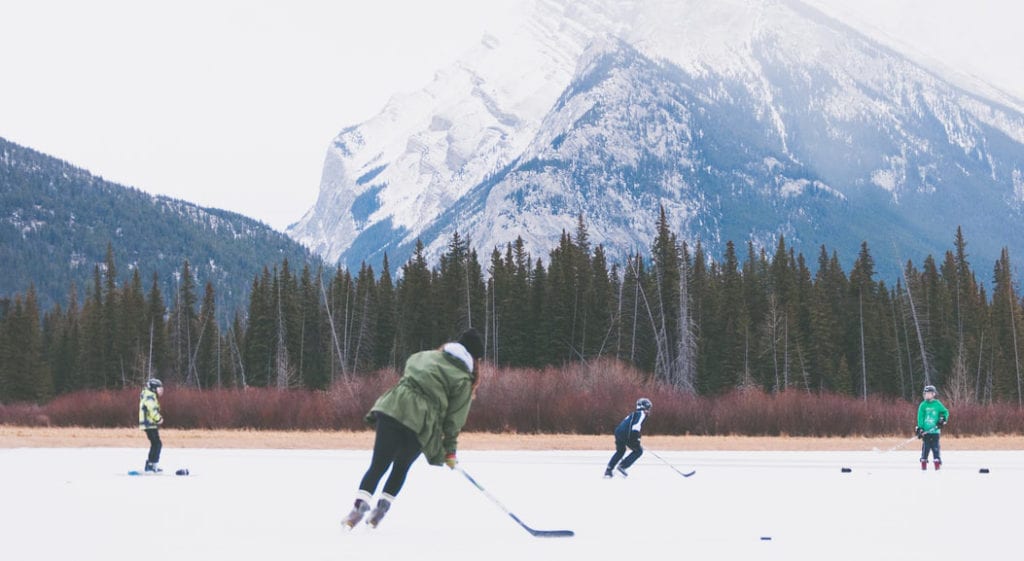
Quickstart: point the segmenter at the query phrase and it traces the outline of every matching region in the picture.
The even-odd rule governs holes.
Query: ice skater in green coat
[[[929,451],[931,451],[934,461],[934,469],[939,470],[942,464],[939,439],[942,427],[948,422],[950,415],[948,410],[936,397],[937,392],[935,386],[927,385],[923,391],[924,399],[919,406],[915,431],[918,438],[923,440],[921,457],[920,461],[922,471],[927,469]]]
[[[484,357],[484,345],[479,333],[469,328],[456,341],[447,343],[438,349],[415,353],[408,358],[402,377],[396,385],[380,396],[366,417],[366,421],[377,426],[371,462],[360,483],[353,509],[342,522],[351,529],[369,512],[367,523],[375,528],[387,512],[404,484],[408,471],[421,452],[432,466],[446,465],[454,470],[456,463],[457,438],[467,418],[478,378],[479,361]],[[369,505],[380,481],[390,467],[390,473],[372,513]]]

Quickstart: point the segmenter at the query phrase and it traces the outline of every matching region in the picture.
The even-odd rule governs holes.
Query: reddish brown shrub
[[[49,418],[46,414],[44,408],[34,403],[26,403],[6,404],[0,403],[0,424],[31,427],[36,426],[50,426],[51,423]]]
[[[138,412],[139,390],[126,389],[117,391],[89,390],[62,395],[42,407],[54,426],[115,427],[138,425]]]
[[[610,434],[618,422],[634,408],[637,397],[649,397],[655,405],[644,430],[649,434],[838,436],[912,434],[918,403],[874,397],[865,400],[848,396],[790,391],[772,394],[756,390],[740,390],[711,399],[680,392],[668,384],[657,382],[622,362],[607,360],[545,369],[495,369],[485,366],[466,430],[494,432]],[[392,370],[337,381],[326,391],[261,388],[208,390],[170,387],[160,401],[169,427],[206,429],[357,430],[367,428],[363,418],[379,395],[399,380]],[[47,426],[123,427],[137,425],[138,389],[114,391],[84,391],[59,397],[46,404],[0,404],[0,424]],[[957,435],[1024,434],[1024,418],[1016,404],[953,406],[947,433]]]

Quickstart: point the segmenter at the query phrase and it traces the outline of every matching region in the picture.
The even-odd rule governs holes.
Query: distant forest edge
[[[865,400],[854,396],[796,391],[770,393],[754,388],[740,388],[722,396],[706,397],[683,392],[667,383],[658,381],[619,360],[604,359],[540,368],[485,368],[465,429],[469,431],[526,434],[609,434],[638,396],[648,396],[655,404],[643,430],[648,435],[727,435],[837,437],[890,436],[911,439],[918,405],[875,395]],[[378,395],[397,380],[397,372],[383,371],[337,381],[326,391],[301,389],[282,391],[272,388],[199,389],[179,386],[170,389],[161,399],[168,429],[299,430],[368,430],[363,417]],[[33,427],[133,427],[137,422],[138,388],[114,390],[85,390],[60,396],[45,404],[0,404],[0,424]],[[972,436],[1024,434],[1024,419],[1015,403],[963,404],[952,407],[951,421],[942,432],[954,436]]]
[[[583,216],[573,234],[565,233],[546,261],[530,256],[521,238],[491,253],[486,269],[467,240],[454,233],[437,266],[428,266],[420,244],[395,281],[386,256],[380,273],[365,265],[355,274],[340,267],[330,273],[306,264],[297,272],[287,259],[253,277],[247,309],[220,310],[213,282],[198,286],[188,260],[180,267],[176,292],[164,295],[155,274],[146,291],[141,271],[133,269],[131,279],[119,285],[112,253],[79,304],[73,289],[68,307],[56,305],[41,315],[35,291],[0,300],[0,403],[41,402],[76,391],[138,388],[148,376],[159,377],[174,389],[260,388],[326,390],[385,371],[397,373],[410,353],[437,346],[471,324],[485,335],[488,363],[502,369],[537,369],[550,376],[578,364],[621,363],[681,395],[719,397],[741,388],[774,394],[797,393],[918,401],[924,383],[937,384],[943,401],[956,406],[999,403],[1022,407],[1020,339],[1024,334],[1022,302],[1014,286],[1008,250],[993,266],[990,297],[969,264],[966,240],[958,227],[952,248],[939,261],[928,255],[919,267],[909,260],[894,287],[876,279],[869,245],[864,242],[849,274],[843,271],[837,254],[821,246],[813,276],[805,258],[780,239],[773,253],[748,244],[743,258],[730,241],[721,260],[709,260],[699,240],[694,247],[678,242],[662,210],[652,247],[609,266],[602,246],[591,247]],[[566,396],[566,409],[580,396]]]
[[[0,265],[0,296],[26,292],[31,284],[43,309],[60,302],[66,308],[71,285],[85,289],[92,281],[95,266],[103,266],[108,252],[112,252],[123,272],[141,267],[146,283],[156,274],[163,294],[174,291],[176,276],[185,260],[191,262],[193,275],[200,282],[213,281],[217,288],[218,305],[230,309],[241,308],[247,302],[250,277],[262,265],[287,259],[294,264],[320,261],[296,241],[262,223],[230,211],[207,208],[112,183],[68,163],[0,138]]]

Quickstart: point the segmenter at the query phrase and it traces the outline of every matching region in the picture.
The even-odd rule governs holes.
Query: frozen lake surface
[[[1020,505],[1024,504],[1024,452],[944,450],[943,470],[919,470],[917,442],[894,452],[655,452],[682,471],[697,470],[696,476],[684,478],[649,453],[632,468],[630,477],[601,478],[609,451],[461,451],[459,465],[528,526],[545,530],[574,530],[575,538],[533,538],[458,472],[429,466],[421,457],[414,465],[401,495],[377,530],[362,525],[349,533],[340,528],[369,459],[369,451],[164,449],[161,463],[166,476],[130,478],[125,472],[142,467],[145,441],[137,448],[0,449],[0,546],[4,559],[192,561],[219,559],[258,560],[441,560],[484,559],[488,561],[665,559],[894,560],[1019,558]],[[184,466],[192,472],[187,478],[171,475]]]

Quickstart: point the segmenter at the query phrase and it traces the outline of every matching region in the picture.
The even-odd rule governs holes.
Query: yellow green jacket
[[[160,423],[163,421],[157,396],[155,392],[147,388],[142,391],[140,395],[139,414],[139,427],[141,430],[154,429],[158,428]]]

